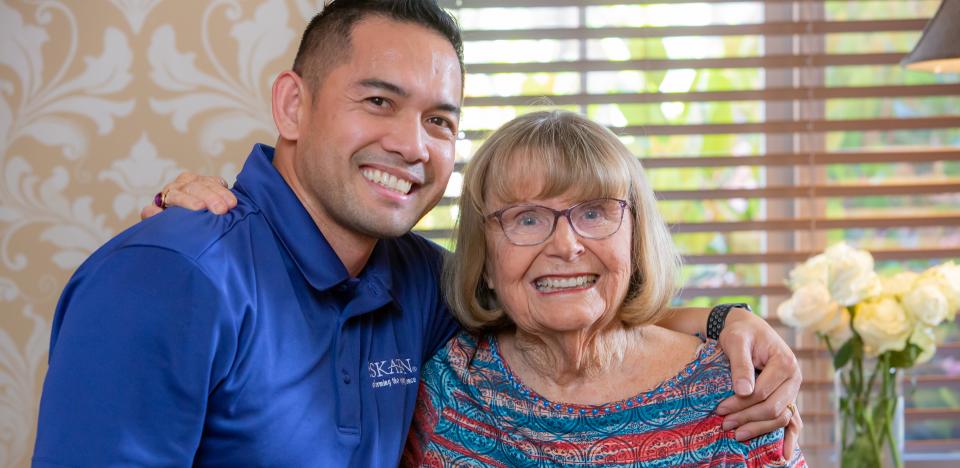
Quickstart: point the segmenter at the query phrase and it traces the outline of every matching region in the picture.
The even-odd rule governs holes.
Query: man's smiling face
[[[461,70],[457,56],[450,42],[438,33],[417,25],[371,16],[353,26],[349,59],[331,69],[322,79],[304,112],[294,165],[301,186],[320,216],[344,229],[372,238],[397,237],[407,232],[441,199],[453,167],[462,89]]]

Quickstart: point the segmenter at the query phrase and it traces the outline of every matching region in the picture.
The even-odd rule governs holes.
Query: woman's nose
[[[566,260],[571,260],[577,257],[583,252],[584,248],[580,240],[580,236],[576,233],[566,217],[562,216],[557,221],[557,225],[550,239],[547,240],[548,244],[548,253],[552,255],[558,256]]]

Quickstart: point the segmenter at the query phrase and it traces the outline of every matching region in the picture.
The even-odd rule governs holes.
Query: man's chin
[[[358,227],[361,232],[370,237],[381,239],[391,239],[403,236],[412,230],[417,221],[394,220],[382,218],[378,220],[374,220]]]

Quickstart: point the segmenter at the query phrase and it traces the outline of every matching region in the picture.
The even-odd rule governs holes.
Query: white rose
[[[869,355],[876,356],[886,351],[903,349],[913,329],[911,321],[905,309],[892,297],[886,296],[858,304],[855,309],[853,323],[853,327],[860,335],[864,342],[865,350]]]
[[[881,290],[879,278],[873,270],[874,262],[869,252],[852,248],[843,243],[828,248],[824,255],[827,260],[828,272],[827,283],[831,296],[835,301],[844,306],[851,306],[865,299],[879,294]]]
[[[831,296],[835,301],[844,306],[852,306],[862,301],[879,295],[883,292],[881,283],[878,275],[872,271],[865,271],[855,272],[852,270],[841,270],[837,272],[831,271],[830,279],[828,285]]]
[[[917,320],[929,326],[935,326],[940,324],[947,317],[949,309],[948,302],[945,296],[935,282],[922,280],[911,290],[902,297],[901,301],[905,309]]]
[[[792,291],[796,291],[808,284],[812,283],[827,284],[827,260],[823,253],[810,258],[790,271],[788,284]]]
[[[917,345],[921,351],[916,360],[916,363],[922,363],[927,362],[934,356],[936,349],[936,339],[933,328],[919,324],[914,330],[909,340],[913,344]]]
[[[948,302],[948,312],[947,319],[952,321],[955,317],[958,308],[960,308],[960,267],[951,261],[926,270],[920,276],[919,281],[929,280],[937,283]]]
[[[823,333],[835,327],[842,308],[831,299],[828,290],[824,285],[814,282],[806,285],[797,290],[790,298],[778,307],[777,312],[780,319],[786,324],[792,327],[810,330]]]
[[[840,308],[840,313],[836,315],[836,320],[833,321],[833,326],[822,333],[829,338],[831,345],[835,347],[840,346],[852,337],[852,331],[850,321],[850,314],[846,308]]]
[[[903,271],[892,276],[881,278],[881,286],[884,294],[887,294],[900,297],[912,290],[919,276],[917,273],[910,271]]]
[[[840,242],[828,248],[823,254],[826,258],[829,264],[840,261],[852,264],[851,268],[863,270],[873,270],[874,262],[872,256],[868,251],[854,248],[844,242]]]

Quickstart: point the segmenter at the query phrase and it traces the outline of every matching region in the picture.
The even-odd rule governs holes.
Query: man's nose
[[[400,155],[403,159],[409,163],[425,162],[429,160],[429,154],[426,144],[426,130],[418,116],[404,115],[394,121],[391,130],[382,141],[383,149]]]

